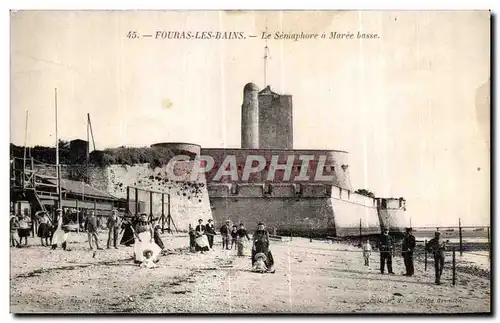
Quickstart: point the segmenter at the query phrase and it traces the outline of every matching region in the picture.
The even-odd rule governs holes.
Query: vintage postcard
[[[163,313],[219,313],[223,314],[326,313],[491,314],[490,139],[490,46],[491,14],[487,11],[122,11],[20,10],[10,12],[10,311],[17,314],[46,313]]]

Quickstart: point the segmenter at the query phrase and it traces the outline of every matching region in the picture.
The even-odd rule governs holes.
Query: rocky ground
[[[394,259],[395,275],[380,275],[379,270],[378,253],[374,252],[370,268],[365,267],[358,248],[344,244],[315,241],[310,243],[308,239],[295,238],[290,242],[272,242],[272,250],[276,265],[276,274],[258,274],[250,272],[250,258],[236,256],[234,251],[222,251],[218,239],[214,251],[203,254],[192,254],[187,251],[188,235],[165,235],[164,241],[169,250],[161,259],[157,269],[140,268],[132,263],[133,248],[129,247],[98,251],[94,259],[86,241],[86,234],[72,233],[70,247],[72,251],[57,250],[41,247],[38,240],[30,239],[33,246],[26,248],[11,248],[11,312],[16,313],[291,313],[376,313],[458,313],[491,312],[489,277],[462,272],[457,274],[457,286],[452,286],[449,266],[444,270],[443,285],[435,286],[432,263],[426,272],[422,262],[416,262],[416,276],[410,278],[400,275],[405,271],[401,256]],[[104,232],[100,236],[104,245]]]

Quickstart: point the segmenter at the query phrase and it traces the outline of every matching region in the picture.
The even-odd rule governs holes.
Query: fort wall
[[[224,183],[236,182],[263,183],[267,182],[274,183],[284,183],[288,182],[301,183],[315,183],[313,182],[325,183],[325,181],[317,178],[317,169],[320,162],[320,158],[324,158],[324,163],[323,168],[318,174],[328,176],[332,176],[332,180],[329,184],[340,187],[344,189],[351,189],[348,160],[348,153],[343,151],[325,150],[291,150],[269,149],[232,149],[210,148],[201,148],[201,154],[214,158],[214,165],[212,169],[206,173],[207,182],[210,183],[214,182],[218,171],[223,163],[228,160],[228,156],[233,156],[236,163],[236,167],[237,179],[225,174],[215,182]],[[246,162],[253,156],[258,156],[264,158],[266,162],[263,170],[259,172],[250,173],[248,179],[243,178]],[[289,159],[293,160],[292,170],[289,178],[286,177],[285,170],[281,169],[276,169],[273,176],[269,179],[273,158],[277,158],[276,161],[278,165],[286,165]],[[311,160],[308,164],[306,176],[307,180],[300,179],[303,163],[299,156],[310,156]],[[250,166],[258,166],[255,160]],[[229,166],[226,170],[231,170]]]
[[[378,234],[381,228],[375,199],[356,194],[349,191],[327,185],[315,184],[303,184],[301,192],[297,188],[297,184],[239,184],[235,190],[235,184],[217,184],[211,183],[208,188],[213,217],[217,225],[228,219],[234,222],[244,222],[250,230],[254,229],[259,221],[264,221],[270,231],[276,228],[278,232],[285,233],[293,232],[297,234],[308,235],[310,230],[314,236],[323,236],[327,235],[341,237],[359,235],[360,223],[363,235]]]

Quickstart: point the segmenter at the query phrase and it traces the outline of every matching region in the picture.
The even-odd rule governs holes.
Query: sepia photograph
[[[10,10],[10,139],[10,312],[14,314],[297,314],[492,314],[492,229],[490,203],[490,114],[492,13],[487,10],[339,11],[191,10]]]

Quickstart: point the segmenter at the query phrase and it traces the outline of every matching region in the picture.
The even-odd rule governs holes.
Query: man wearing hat
[[[435,275],[435,283],[440,286],[440,278],[442,274],[443,269],[445,260],[445,243],[441,239],[441,232],[437,231],[435,233],[435,237],[428,242],[426,246],[426,251],[432,253],[434,257]]]
[[[215,228],[212,222],[214,221],[212,219],[208,219],[208,223],[205,225],[206,233],[209,244],[210,249],[214,248],[213,247],[214,237],[216,233],[215,230]]]
[[[415,238],[412,234],[412,229],[410,228],[406,228],[406,233],[402,243],[402,250],[404,262],[406,270],[405,276],[412,276],[414,275],[414,271],[413,254],[415,248],[416,242]]]
[[[229,245],[230,239],[230,221],[228,220],[226,220],[225,224],[220,228],[220,232],[222,237],[222,250],[226,249],[228,250],[230,249]]]
[[[392,258],[394,245],[392,237],[389,234],[389,229],[385,227],[379,241],[380,261],[380,270],[383,275],[384,273],[385,265],[386,261],[387,263],[388,274],[394,274],[392,268]]]

